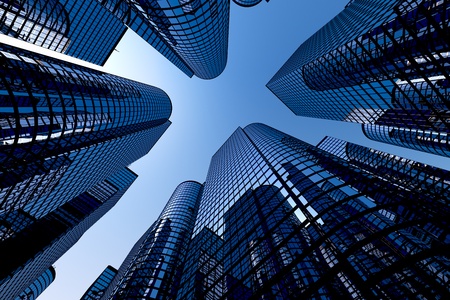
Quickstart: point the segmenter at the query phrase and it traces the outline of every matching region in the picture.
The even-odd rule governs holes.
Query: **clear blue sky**
[[[118,268],[132,246],[157,217],[177,185],[186,180],[204,182],[211,157],[239,125],[243,127],[254,122],[261,122],[313,144],[317,144],[325,135],[329,135],[400,155],[450,170],[450,160],[414,151],[369,141],[361,134],[360,125],[297,117],[264,86],[300,44],[344,8],[349,0],[319,0],[311,1],[289,0],[273,0],[268,3],[264,1],[255,7],[247,9],[231,4],[228,65],[222,75],[215,79],[208,81],[187,77],[180,71],[131,31],[127,33],[105,66],[105,71],[162,88],[170,97],[173,105],[172,124],[149,154],[132,165],[131,169],[139,174],[139,178],[114,208],[86,233],[74,247],[56,263],[56,281],[41,295],[40,300],[65,300],[78,299],[108,264]]]

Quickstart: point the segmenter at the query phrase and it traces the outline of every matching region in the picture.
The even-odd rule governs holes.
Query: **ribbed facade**
[[[68,33],[70,29],[70,23],[68,14],[62,5],[56,0],[37,0],[35,1],[23,0],[17,1],[0,1],[0,15],[1,33],[59,52],[63,52],[67,47],[70,41],[68,37]]]
[[[448,156],[448,142],[441,138],[438,142],[429,137],[438,135],[446,137],[450,129],[448,121],[449,73],[449,55],[450,47],[448,35],[450,8],[450,2],[446,0],[370,1],[356,0],[350,2],[344,10],[300,46],[292,56],[268,83],[267,87],[297,115],[366,124],[365,133],[369,138],[423,151]]]
[[[0,191],[2,210],[2,219],[7,219],[9,214],[20,209],[38,219],[146,154],[152,147],[170,124],[171,103],[166,94],[160,89],[122,78],[82,67],[8,46],[2,44],[0,52],[3,62],[2,79],[4,86],[0,96],[1,143],[0,148],[1,175]],[[10,235],[2,230],[2,240]]]
[[[170,124],[171,101],[161,89],[7,45],[0,44],[1,75],[0,108],[0,256],[11,258],[0,262],[0,299],[14,299],[29,286],[58,259],[100,218],[118,201],[137,176],[126,167],[149,152]]]

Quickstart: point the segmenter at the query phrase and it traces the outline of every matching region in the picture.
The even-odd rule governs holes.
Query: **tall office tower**
[[[0,44],[1,76],[2,85],[0,99],[0,248],[7,253],[15,253],[4,257],[15,257],[1,262],[1,284],[10,284],[17,288],[28,286],[60,256],[102,215],[110,208],[110,204],[100,206],[95,213],[96,219],[90,216],[84,220],[84,210],[72,217],[72,206],[82,205],[77,201],[91,201],[92,196],[97,201],[108,203],[119,198],[135,177],[124,168],[146,154],[170,125],[171,103],[167,95],[161,89],[6,45]],[[52,233],[38,239],[46,222],[64,222]],[[126,186],[116,179],[124,176]],[[22,281],[21,273],[28,277]],[[52,249],[46,257],[46,249]],[[0,288],[7,293],[9,288]]]
[[[192,0],[164,1],[148,0],[144,1],[124,0],[105,1],[96,0],[100,3],[157,50],[189,76],[195,75],[203,79],[211,79],[217,77],[224,70],[227,60],[229,18],[229,0]]]
[[[22,0],[12,1],[0,0],[0,25],[1,33],[41,46],[48,49],[67,54],[85,61],[100,65],[104,64],[126,31],[126,26],[94,0]]]
[[[15,299],[17,300],[34,300],[54,281],[56,274],[55,270],[53,266],[52,266],[48,269],[27,288]]]
[[[347,5],[344,10],[301,45],[291,57],[268,83],[267,87],[297,115],[311,117],[362,123],[365,135],[372,139],[440,155],[450,156],[448,135],[450,131],[448,99],[450,94],[449,58],[450,48],[448,33],[450,13],[450,2],[446,0],[409,0],[397,1],[378,0],[374,1],[354,0]]]
[[[106,290],[113,280],[114,278],[117,274],[117,269],[116,269],[111,266],[107,266],[105,269],[94,282],[80,299],[81,300],[89,300],[100,299],[104,294]]]
[[[450,227],[447,220],[450,215],[450,172],[382,152],[328,137],[321,141],[318,146],[313,146],[262,124],[252,124],[243,129],[238,128],[212,158],[203,192],[196,193],[190,198],[201,197],[188,251],[181,256],[177,248],[168,243],[166,231],[172,233],[160,217],[130,252],[137,258],[129,265],[130,272],[115,297],[102,299],[309,299],[407,299],[411,298],[444,299],[449,297],[450,262],[448,255],[450,240]],[[171,253],[176,253],[178,267],[184,264],[180,284],[172,286],[176,294],[163,294],[169,288],[155,289],[169,282],[178,282],[179,275],[169,277],[162,267]],[[196,208],[186,215],[186,205],[180,207],[169,202],[161,216],[166,214],[168,207],[180,212],[177,217],[189,222],[190,229]],[[159,232],[159,239],[151,232]]]
[[[243,129],[237,129],[212,158],[206,181],[177,299],[316,299],[323,298],[342,299],[405,298],[444,299],[449,297],[450,262],[448,258],[450,231],[447,220],[449,216],[449,172],[355,145],[344,146],[344,142],[328,139],[315,147],[262,124],[252,124]]]
[[[18,296],[60,258],[66,251],[70,249],[89,228],[114,206],[138,176],[127,168],[123,169],[94,186],[40,219],[33,219],[22,211],[17,212],[29,218],[27,226],[6,240],[0,243],[0,256],[9,258],[0,262],[0,299],[14,299]]]
[[[136,82],[6,45],[0,45],[0,54],[2,62],[1,78],[3,83],[0,100],[1,131],[0,160],[0,179],[1,212],[2,220],[8,219],[22,210],[32,217],[38,219],[127,166],[147,153],[170,124],[171,104],[167,95],[160,89]],[[5,229],[0,232],[0,241],[9,237],[12,233]]]
[[[203,188],[202,184],[192,181],[187,181],[180,184],[175,190],[159,217],[136,244],[120,268],[116,277],[110,287],[106,292],[103,299],[174,299],[179,287],[185,257],[194,225]]]

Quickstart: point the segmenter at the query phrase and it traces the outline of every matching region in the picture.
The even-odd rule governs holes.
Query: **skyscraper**
[[[124,23],[189,76],[195,75],[203,79],[211,79],[220,75],[226,66],[228,47],[229,10],[229,0],[217,0],[213,1],[203,0],[158,1],[154,0],[142,1],[125,0],[105,1],[97,0]]]
[[[0,0],[0,17],[1,33],[35,44],[39,46],[75,57],[85,61],[100,65],[104,64],[124,34],[127,28],[124,24],[94,0],[80,0],[76,1],[64,0],[26,0],[10,1]]]
[[[106,290],[113,280],[117,273],[117,270],[111,266],[107,266],[104,270],[81,298],[80,300],[89,300],[100,299],[104,294]]]
[[[54,281],[56,274],[54,267],[53,266],[48,269],[27,288],[22,292],[16,300],[32,300],[37,299],[38,296]]]
[[[340,299],[407,298],[444,299],[450,296],[449,284],[450,264],[448,257],[450,230],[447,220],[449,215],[449,186],[450,172],[393,155],[328,137],[315,147],[263,124],[251,124],[243,129],[239,127],[213,156],[204,186],[188,252],[183,256],[184,266],[176,299],[310,299],[327,298]],[[149,295],[155,281],[149,280],[147,294],[140,293],[139,298],[160,299],[158,293]],[[142,280],[129,278],[127,291],[132,291],[137,284],[143,292]],[[145,253],[170,251],[155,242]],[[148,274],[159,274],[160,268],[154,266]],[[137,267],[153,260],[144,258]],[[162,224],[159,218],[155,224]],[[162,226],[159,232],[164,236]]]
[[[450,5],[448,1],[420,0],[396,1],[379,0],[375,1],[355,0],[349,2],[345,9],[300,46],[296,51],[268,83],[267,87],[297,115],[311,117],[362,123],[366,136],[372,139],[440,155],[450,156],[448,134],[450,130],[448,119],[448,105],[450,81],[448,64],[450,47],[448,36]]]
[[[203,188],[202,184],[192,181],[187,181],[180,184],[175,190],[159,217],[135,245],[119,269],[118,274],[104,294],[104,299],[175,299],[179,286],[185,257],[194,225],[199,203]]]
[[[124,169],[114,174],[104,181],[99,183],[38,220],[21,211],[17,213],[28,216],[28,223],[21,230],[0,243],[0,255],[9,258],[0,262],[0,299],[14,299],[50,267],[68,250],[72,247],[87,230],[115,205],[138,176],[128,169]]]
[[[170,125],[171,103],[167,95],[161,90],[154,87],[0,43],[1,74],[2,86],[0,98],[0,248],[3,257],[10,257],[14,252],[13,259],[2,261],[0,281],[3,298],[7,299],[21,292],[46,270],[66,251],[74,244],[85,231],[113,206],[137,176],[125,168],[148,152]]]

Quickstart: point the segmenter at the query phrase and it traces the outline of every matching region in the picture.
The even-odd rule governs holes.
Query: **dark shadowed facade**
[[[296,114],[301,116],[362,123],[365,136],[371,139],[435,154],[450,156],[448,135],[450,131],[448,104],[450,92],[449,61],[450,46],[448,37],[450,1],[431,0],[421,1],[393,1],[379,0],[375,1],[355,0],[349,3],[343,11],[302,44],[267,84],[268,88]]]
[[[126,31],[126,26],[108,11],[103,8],[100,4],[93,0],[27,0],[9,1],[1,0],[0,5],[0,24],[2,33],[39,46],[75,57],[82,60],[99,65],[104,65]]]
[[[114,205],[137,177],[127,166],[148,153],[170,124],[171,101],[163,91],[154,87],[7,45],[1,44],[0,51],[2,88],[0,98],[0,249],[3,257],[12,257],[1,262],[0,289],[0,299],[13,299],[32,283],[78,240],[82,234]]]

